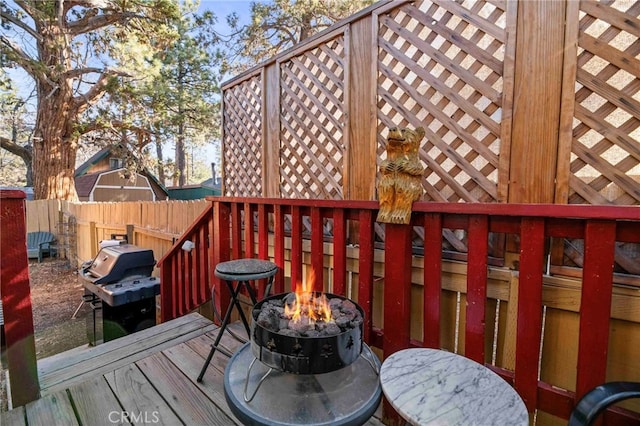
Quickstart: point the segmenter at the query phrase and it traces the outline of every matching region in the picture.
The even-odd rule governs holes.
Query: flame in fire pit
[[[316,295],[309,287],[309,283],[315,282],[315,275],[312,269],[307,281],[297,286],[295,293],[295,302],[285,304],[284,311],[285,315],[295,323],[303,322],[307,324],[314,324],[317,322],[328,322],[332,321],[331,310],[327,299],[324,294]]]

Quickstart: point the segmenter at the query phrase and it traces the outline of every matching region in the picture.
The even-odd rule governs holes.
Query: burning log
[[[260,306],[254,314],[258,324],[269,331],[292,337],[318,337],[335,336],[349,329],[359,327],[363,322],[362,315],[354,303],[347,299],[335,298],[327,299],[325,295],[312,294],[308,301],[308,308],[300,309],[295,314],[296,293],[288,293],[284,297],[270,300]],[[322,316],[321,310],[326,310],[330,315]]]
[[[252,313],[251,347],[254,357],[272,368],[285,372],[300,374],[322,374],[342,368],[356,361],[362,351],[362,331],[364,324],[364,313],[358,305],[346,298],[338,295],[303,291],[295,293],[273,295],[256,304]]]

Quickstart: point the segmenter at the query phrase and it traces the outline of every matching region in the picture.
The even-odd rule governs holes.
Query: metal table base
[[[330,373],[311,375],[298,375],[275,370],[269,373],[270,367],[258,361],[249,371],[250,364],[255,360],[248,342],[230,358],[225,371],[224,388],[226,400],[235,416],[246,425],[292,426],[297,425],[361,425],[371,418],[379,405],[382,393],[378,375],[380,363],[368,346],[364,344],[362,354],[355,362],[348,366]],[[246,402],[245,389],[247,394],[254,394],[248,403]],[[256,388],[267,373],[269,374],[256,392]]]

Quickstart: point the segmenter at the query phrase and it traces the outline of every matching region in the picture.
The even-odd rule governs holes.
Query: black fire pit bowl
[[[361,353],[363,345],[362,338],[363,331],[364,313],[361,307],[351,300],[360,314],[360,320],[343,330],[337,335],[317,337],[293,337],[269,330],[258,323],[257,319],[263,304],[269,303],[270,300],[283,299],[290,293],[283,293],[274,295],[264,299],[253,307],[253,320],[251,326],[251,346],[254,357],[270,367],[285,372],[297,374],[322,374],[337,370],[349,365],[357,360]],[[325,292],[327,299],[338,298],[342,300],[349,300],[346,298]]]

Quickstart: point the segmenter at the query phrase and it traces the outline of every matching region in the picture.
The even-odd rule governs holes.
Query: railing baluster
[[[323,236],[323,220],[320,209],[316,207],[312,207],[310,212],[311,226],[311,267],[315,275],[315,280],[313,290],[316,291],[324,291],[323,279],[324,257]]]
[[[208,241],[209,233],[209,226],[202,226],[198,232],[197,258],[197,263],[196,268],[198,268],[199,276],[199,282],[197,287],[198,301],[198,305],[203,303],[208,299],[206,284],[209,271],[209,265],[208,263],[210,254]]]
[[[485,357],[485,322],[487,286],[488,228],[488,215],[471,215],[469,219],[468,246],[467,293],[467,305],[465,335],[465,356],[484,365]]]
[[[236,202],[231,204],[231,239],[233,259],[239,259],[243,257],[242,252],[242,233],[241,204]]]
[[[244,205],[244,232],[245,254],[245,258],[254,258],[255,250],[254,246],[255,242],[254,233],[254,217],[252,208],[249,203],[245,202]]]
[[[290,254],[291,270],[291,290],[295,291],[299,285],[301,285],[306,281],[302,275],[302,218],[300,206],[293,206],[291,210],[291,250]]]
[[[358,303],[363,309],[365,314],[364,331],[364,338],[366,342],[371,342],[373,327],[373,282],[374,260],[374,218],[372,210],[361,210],[359,214],[359,247],[358,270]]]
[[[276,293],[280,293],[284,292],[285,285],[284,278],[285,257],[284,232],[284,214],[282,205],[274,205],[274,260],[276,264],[280,266],[274,282],[274,290]]]
[[[346,221],[344,208],[334,209],[333,216],[333,292],[340,295],[345,295],[346,289]]]
[[[542,279],[544,255],[544,241],[545,221],[541,218],[523,218],[521,222],[520,237],[520,265],[518,289],[516,352],[514,383],[516,388],[524,400],[530,413],[534,410],[537,404],[538,362],[542,329]]]
[[[616,225],[614,221],[604,221],[588,220],[585,226],[584,249],[584,262],[581,301],[577,369],[576,398],[580,398],[593,387],[606,381],[607,353],[608,348],[611,308]]]
[[[185,282],[185,272],[184,255],[184,251],[180,251],[178,255],[178,262],[177,269],[178,277],[177,282],[178,284],[177,299],[178,315],[181,316],[185,314],[185,294],[188,290],[186,288],[187,286]]]
[[[269,219],[267,210],[265,204],[259,204],[257,208],[258,208],[258,258],[266,260],[269,258]]]
[[[442,219],[441,214],[425,214],[424,227],[424,287],[423,291],[424,305],[423,338],[423,345],[426,347],[440,349],[440,329],[442,261]]]

